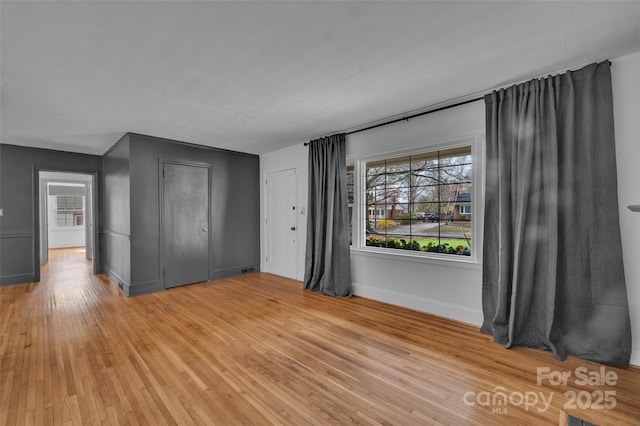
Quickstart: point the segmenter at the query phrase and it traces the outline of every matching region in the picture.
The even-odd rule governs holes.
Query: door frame
[[[92,201],[93,197],[92,180],[86,180],[56,179],[40,177],[40,204],[39,208],[40,220],[40,264],[47,263],[49,246],[50,210],[53,206],[49,205],[48,197],[49,197],[48,189],[50,183],[62,183],[81,184],[84,190],[85,204],[85,225],[84,240],[87,260],[93,260],[94,243],[93,238],[93,216]],[[88,174],[65,172],[67,174],[76,174],[86,176],[92,176]]]
[[[40,173],[38,173],[39,185],[39,196],[40,204],[37,209],[39,216],[39,223],[41,231],[39,237],[39,264],[48,263],[48,239],[49,230],[48,221],[49,208],[48,203],[48,190],[47,179],[40,179]]]
[[[85,213],[89,220],[87,222],[85,219],[85,258],[88,260],[93,260],[94,255],[96,248],[95,240],[92,238],[94,225],[93,222],[93,180],[85,183]],[[88,210],[88,216],[86,213]]]
[[[159,268],[158,275],[163,288],[166,289],[165,274],[166,265],[165,260],[165,237],[164,198],[164,165],[169,164],[205,168],[207,171],[207,191],[208,221],[207,232],[208,260],[208,267],[207,280],[212,280],[213,262],[213,256],[212,249],[213,245],[212,236],[212,209],[211,202],[212,198],[211,194],[212,186],[212,168],[211,164],[175,160],[164,158],[158,158],[158,175],[159,189],[158,193],[159,231],[159,239],[158,262]]]
[[[66,167],[58,167],[34,165],[32,169],[32,201],[33,205],[32,218],[34,230],[33,243],[33,260],[34,282],[40,282],[40,244],[41,238],[40,215],[41,211],[40,200],[41,195],[40,172],[55,172],[91,175],[91,191],[92,195],[91,206],[91,212],[92,218],[89,218],[93,224],[93,275],[98,274],[102,272],[102,261],[101,250],[96,249],[101,246],[99,236],[100,223],[99,218],[99,193],[98,184],[100,176],[100,171],[81,169],[77,169]]]
[[[282,169],[265,171],[265,204],[264,208],[266,224],[265,225],[265,265],[268,273],[273,273],[270,267],[270,262],[266,260],[271,254],[269,249],[269,245],[267,241],[270,235],[271,223],[269,223],[269,206],[271,201],[269,187],[270,176],[276,173],[280,173],[289,171],[293,171],[294,175],[294,187],[296,212],[295,217],[295,235],[296,247],[294,259],[295,261],[293,279],[300,280],[299,273],[300,229],[300,213],[301,215],[299,204],[299,172],[297,167],[290,167]]]

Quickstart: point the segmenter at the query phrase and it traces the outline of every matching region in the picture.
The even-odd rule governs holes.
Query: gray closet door
[[[163,210],[164,280],[165,288],[207,280],[209,275],[209,219],[210,214],[209,203],[209,167],[170,163],[163,163]]]

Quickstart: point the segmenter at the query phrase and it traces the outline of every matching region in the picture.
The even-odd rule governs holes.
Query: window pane
[[[412,171],[411,182],[411,186],[415,187],[422,186],[432,186],[437,185],[441,183],[441,177],[438,169],[420,169]]]
[[[55,202],[56,209],[55,212],[55,222],[58,227],[63,227],[84,226],[84,196],[69,196],[57,195]]]
[[[386,169],[383,163],[382,165],[368,166],[366,172],[366,176],[367,186],[372,185],[384,185],[385,181],[385,173]]]
[[[411,156],[412,164],[412,170],[428,170],[433,169],[438,167],[438,153],[436,150],[435,152],[431,152],[419,154],[415,154]]]
[[[354,166],[348,166],[347,169],[347,195],[349,205],[354,203]]]
[[[410,157],[401,157],[391,160],[387,160],[386,169],[386,182],[388,187],[408,186],[408,172],[410,169]]]
[[[347,195],[349,223],[349,243],[352,244],[353,228],[353,208],[355,196],[355,183],[354,166],[352,165],[348,165],[346,171],[347,191]]]

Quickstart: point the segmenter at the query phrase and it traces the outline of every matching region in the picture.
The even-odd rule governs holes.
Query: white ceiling
[[[1,1],[1,142],[102,155],[127,131],[223,148],[260,154],[399,114],[545,74],[640,51],[640,2],[361,2],[189,2]]]

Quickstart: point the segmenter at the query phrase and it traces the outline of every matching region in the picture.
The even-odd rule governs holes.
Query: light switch
[[[3,209],[0,209],[0,217],[4,216],[3,215]]]

